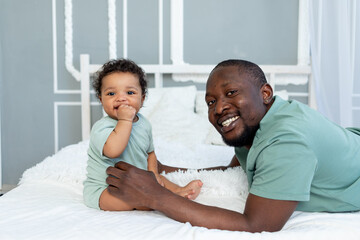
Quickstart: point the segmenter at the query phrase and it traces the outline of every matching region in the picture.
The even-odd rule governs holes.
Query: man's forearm
[[[162,212],[169,217],[182,222],[189,222],[195,226],[228,230],[247,231],[251,232],[270,231],[279,231],[284,225],[296,208],[298,202],[265,198],[251,194],[249,194],[245,205],[244,214],[220,208],[203,205],[179,196],[158,184],[154,175],[154,173],[137,168],[125,162],[120,161],[113,167],[109,167],[106,172],[109,176],[106,181],[109,186],[108,189],[109,193],[127,203],[137,206],[144,206]]]
[[[156,195],[150,203],[149,207],[155,210],[162,212],[167,216],[178,221],[183,222],[188,222],[195,226],[205,227],[211,229],[233,230],[240,231],[252,231],[248,224],[247,220],[245,216],[237,212],[216,207],[209,206],[203,205],[179,196],[171,193],[171,192],[165,189],[160,193]]]

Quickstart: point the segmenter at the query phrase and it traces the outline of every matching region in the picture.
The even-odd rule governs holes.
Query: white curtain
[[[345,127],[353,126],[360,127],[360,110],[358,106],[360,101],[360,15],[360,0],[310,0],[310,43],[311,49],[312,71],[315,84],[316,97],[318,110],[327,117],[338,124]]]

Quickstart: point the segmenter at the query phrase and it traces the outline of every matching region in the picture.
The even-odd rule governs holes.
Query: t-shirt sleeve
[[[149,147],[147,151],[147,153],[150,153],[154,151],[153,137],[152,132],[152,128],[149,122],[149,132],[148,130],[149,138]]]
[[[247,148],[243,147],[235,147],[234,149],[236,157],[237,158],[240,165],[245,172],[246,170],[246,163],[249,150]]]
[[[91,132],[90,140],[90,144],[93,151],[99,156],[103,156],[103,148],[105,144],[107,139],[113,130],[115,126],[110,122],[106,122],[105,124],[101,124],[95,125],[94,126]]]
[[[311,183],[315,173],[317,164],[317,159],[314,153],[307,145],[296,139],[282,141],[277,141],[258,152],[256,158],[256,164],[249,169],[252,171],[253,177],[252,183],[250,189],[250,193],[266,198],[282,200],[304,201],[308,201],[310,197],[310,193]]]

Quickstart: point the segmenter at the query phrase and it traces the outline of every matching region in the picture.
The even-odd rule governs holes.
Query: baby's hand
[[[135,117],[136,113],[136,109],[133,107],[129,105],[123,105],[125,104],[121,105],[120,105],[117,110],[117,118],[118,120],[122,120],[131,121],[132,122]]]

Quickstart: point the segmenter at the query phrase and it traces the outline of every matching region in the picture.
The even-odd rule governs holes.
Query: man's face
[[[225,143],[232,146],[246,146],[250,147],[253,141],[255,134],[259,127],[259,124],[266,112],[266,107],[263,101],[262,88],[256,86],[246,73],[239,74],[238,67],[236,66],[228,66],[224,67],[219,67],[214,70],[209,77],[206,87],[206,93],[205,100],[208,106],[208,116],[209,120],[221,135]]]

